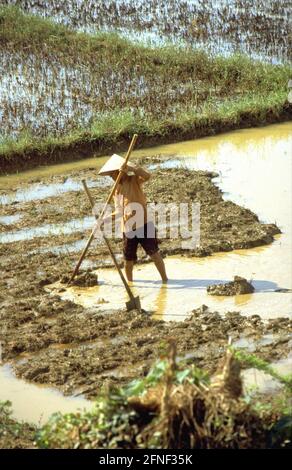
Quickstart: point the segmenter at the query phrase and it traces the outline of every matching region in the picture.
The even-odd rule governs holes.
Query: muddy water
[[[89,216],[82,219],[74,219],[66,223],[58,224],[48,224],[36,227],[20,230],[13,232],[9,232],[0,235],[0,243],[12,243],[12,242],[28,240],[32,238],[54,235],[64,235],[69,234],[74,232],[83,231],[92,227],[95,220],[93,216]]]
[[[12,410],[14,418],[20,421],[22,420],[33,423],[37,425],[44,424],[51,414],[59,411],[65,413],[74,412],[85,409],[88,410],[93,408],[93,403],[81,397],[66,397],[56,390],[43,386],[31,384],[22,380],[15,378],[8,365],[0,367],[0,401],[9,399],[13,404]],[[7,390],[9,390],[9,397],[7,397]]]
[[[33,184],[26,188],[0,195],[0,205],[7,205],[13,203],[26,202],[45,199],[53,196],[57,196],[69,192],[74,192],[82,190],[82,183],[71,178],[67,178],[64,182],[47,184],[39,183]],[[105,178],[97,181],[87,181],[88,188],[109,186],[110,182],[110,178]],[[4,189],[6,189],[9,183],[10,182],[14,181],[14,178],[11,179],[7,178],[0,181],[0,188],[3,189],[1,183],[5,181]]]
[[[0,216],[0,225],[9,225],[13,224],[21,219],[21,215],[19,214],[14,214],[16,215],[6,216]]]
[[[278,381],[267,374],[254,368],[250,368],[242,373],[242,377],[243,379],[245,392],[256,391],[267,394],[273,393],[280,389],[281,389],[282,385]],[[281,375],[291,374],[292,364],[292,359],[291,354],[289,357],[280,360],[272,364],[274,370]]]
[[[206,303],[211,309],[223,312],[230,310],[236,310],[246,314],[259,314],[263,317],[276,317],[291,314],[291,292],[276,292],[277,288],[292,289],[291,262],[291,167],[292,133],[290,124],[282,124],[259,129],[244,130],[213,137],[134,152],[133,158],[159,154],[173,157],[165,165],[177,166],[181,165],[197,169],[215,170],[220,176],[215,180],[224,193],[226,199],[230,199],[253,210],[263,221],[276,223],[283,232],[272,245],[259,248],[218,254],[203,258],[168,257],[165,262],[170,279],[168,285],[161,285],[158,274],[152,264],[138,265],[135,269],[135,278],[132,289],[140,296],[142,306],[145,310],[152,311],[156,318],[162,318],[166,320],[181,320],[189,314],[191,310]],[[15,418],[37,422],[43,415],[43,421],[52,412],[59,410],[64,412],[86,406],[86,402],[64,397],[50,389],[35,386],[14,378],[8,366],[2,366],[0,370],[0,399],[8,399],[12,400]],[[85,289],[74,287],[60,294],[81,304],[103,310],[123,307],[127,297],[116,272],[111,269],[98,270],[100,286]],[[40,169],[0,179],[0,188],[16,187],[34,178],[43,178],[54,175],[65,175],[83,168],[97,168],[104,163],[104,159],[91,159],[78,162]],[[256,290],[254,294],[231,297],[215,297],[207,295],[206,288],[209,284],[231,280],[235,274],[251,279]],[[246,380],[248,384],[253,384],[254,370]],[[285,370],[291,367],[291,358],[284,364]]]
[[[136,294],[140,296],[143,308],[155,312],[155,316],[164,319],[183,319],[192,309],[204,304],[219,311],[238,310],[245,314],[258,314],[266,318],[291,315],[292,295],[289,291],[292,287],[292,233],[291,226],[292,164],[290,156],[292,151],[292,130],[290,122],[264,128],[239,131],[224,135],[155,148],[155,154],[176,156],[171,160],[166,162],[164,166],[185,166],[193,169],[214,170],[220,174],[215,180],[225,194],[225,198],[251,209],[265,222],[275,222],[283,232],[272,245],[258,248],[222,253],[203,258],[168,257],[165,262],[170,280],[166,286],[161,286],[158,275],[151,263],[136,267],[133,288]],[[118,276],[114,270],[108,269],[97,272],[103,284],[94,288],[83,290],[71,288],[63,296],[87,306],[95,304],[98,297],[111,298],[110,307],[121,307],[127,298]],[[234,275],[245,276],[255,287],[255,294],[226,297],[209,296],[205,290],[208,285],[232,280]],[[142,152],[137,152],[135,156],[140,156]]]

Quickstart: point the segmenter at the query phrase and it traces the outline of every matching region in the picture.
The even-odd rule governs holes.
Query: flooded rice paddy
[[[67,223],[57,224],[48,224],[38,227],[19,230],[15,232],[10,232],[6,233],[0,235],[0,243],[10,243],[27,240],[38,237],[49,237],[55,235],[64,235],[87,230],[93,226],[95,220],[93,216],[82,219],[74,219]]]
[[[65,132],[76,132],[81,128],[89,128],[93,120],[106,115],[108,111],[118,108],[129,106],[134,102],[140,107],[151,101],[152,89],[158,89],[162,91],[162,83],[154,78],[144,77],[139,72],[139,68],[132,70],[130,76],[127,67],[122,65],[116,66],[105,56],[91,62],[70,63],[70,58],[65,59],[52,54],[32,54],[31,52],[7,50],[0,55],[0,96],[1,118],[3,125],[1,132],[1,137],[15,137],[23,133],[27,133],[27,129],[35,135],[44,137],[48,135],[59,135]]]
[[[276,61],[287,60],[289,56],[289,46],[291,39],[289,35],[289,2],[272,0],[264,1],[228,0],[187,0],[183,2],[155,0],[150,2],[143,0],[136,1],[130,0],[120,0],[101,2],[78,0],[71,0],[64,5],[55,0],[42,2],[38,2],[30,0],[3,0],[2,5],[17,5],[27,12],[47,17],[78,30],[93,33],[100,30],[118,32],[131,39],[157,45],[169,42],[190,45],[196,47],[202,47],[215,54],[226,54],[240,51],[252,56]]]
[[[15,139],[55,137],[70,133],[77,136],[81,128],[93,132],[110,113],[118,109],[137,114],[137,118],[146,117],[150,119],[174,119],[178,113],[193,110],[202,111],[204,104],[219,104],[232,95],[237,101],[240,87],[246,92],[247,84],[237,86],[234,79],[222,84],[219,79],[220,70],[212,70],[206,74],[200,71],[202,64],[206,64],[206,55],[198,56],[196,69],[173,67],[171,74],[163,71],[163,61],[141,56],[137,62],[134,53],[114,56],[104,48],[98,49],[98,60],[96,54],[78,60],[70,55],[49,50],[45,45],[41,50],[31,48],[15,49],[13,42],[6,43],[0,55],[0,113],[1,125],[0,144],[8,145]],[[213,54],[226,55],[236,52],[243,52],[252,57],[280,63],[289,61],[291,38],[288,25],[289,2],[263,1],[222,0],[202,2],[198,0],[181,2],[158,0],[154,2],[115,1],[103,3],[71,0],[66,6],[54,1],[46,2],[7,0],[0,5],[17,5],[25,11],[51,18],[78,30],[97,31],[112,30],[120,32],[134,40],[142,40],[148,37],[156,38],[153,43],[169,41],[194,47]]]

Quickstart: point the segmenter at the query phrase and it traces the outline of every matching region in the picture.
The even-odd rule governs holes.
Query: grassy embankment
[[[0,49],[7,54],[17,54],[24,60],[28,55],[37,57],[39,61],[48,60],[52,57],[65,68],[80,64],[93,75],[97,83],[102,79],[104,84],[97,95],[92,92],[89,98],[95,113],[85,128],[74,122],[59,132],[49,133],[33,132],[23,119],[16,138],[11,138],[7,132],[0,142],[0,172],[88,156],[127,147],[130,135],[135,132],[140,135],[139,144],[144,146],[204,136],[239,128],[254,126],[292,119],[292,106],[288,102],[288,82],[292,69],[286,65],[272,65],[253,61],[246,57],[238,55],[227,58],[209,56],[202,51],[169,47],[153,49],[131,43],[113,34],[103,34],[91,35],[75,32],[64,27],[31,15],[24,15],[17,8],[0,8]],[[107,87],[106,80],[111,71],[116,74],[120,92],[116,92],[117,88]],[[131,78],[135,77],[135,86],[127,93]],[[6,115],[4,110],[3,126],[9,130],[9,122],[5,124]],[[32,69],[31,76],[33,82],[35,73]]]

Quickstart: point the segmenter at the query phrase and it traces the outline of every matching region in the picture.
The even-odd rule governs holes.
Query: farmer
[[[99,171],[99,175],[109,175],[115,181],[119,175],[119,171],[122,171],[122,176],[116,190],[114,195],[115,209],[114,213],[110,216],[121,217],[121,225],[123,236],[123,253],[125,261],[125,270],[128,281],[133,281],[133,268],[134,264],[137,260],[137,248],[140,243],[147,255],[149,255],[154,262],[163,282],[167,282],[168,279],[166,274],[164,262],[159,250],[155,227],[152,221],[148,220],[147,211],[147,204],[143,189],[143,183],[150,179],[150,175],[147,171],[140,167],[135,166],[129,162],[127,166],[124,159],[117,155],[113,155]],[[103,223],[107,222],[110,218],[104,218]]]

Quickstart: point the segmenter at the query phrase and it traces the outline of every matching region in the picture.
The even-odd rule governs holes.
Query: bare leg
[[[167,282],[168,278],[166,273],[165,266],[163,259],[160,253],[161,252],[156,252],[155,254],[151,255],[151,259],[153,260],[158,271],[161,277],[163,282]]]
[[[125,260],[125,271],[127,279],[130,283],[133,279],[133,271],[134,261],[131,261]]]

